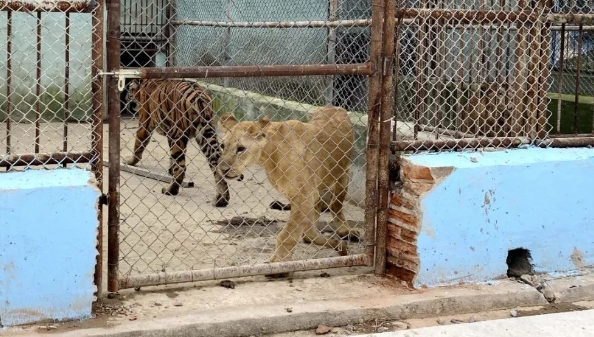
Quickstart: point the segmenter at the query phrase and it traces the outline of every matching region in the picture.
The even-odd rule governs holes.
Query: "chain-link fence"
[[[165,2],[159,1],[123,0],[109,31],[121,31],[110,45],[112,78],[111,95],[119,95],[119,109],[110,103],[110,146],[120,151],[110,156],[110,193],[118,203],[110,205],[110,243],[111,289],[216,278],[357,265],[382,265],[386,218],[389,152],[491,147],[514,147],[524,144],[570,146],[591,143],[591,139],[549,140],[560,129],[582,130],[562,123],[571,113],[555,112],[554,99],[562,99],[565,82],[574,84],[569,93],[576,94],[575,104],[586,102],[584,73],[588,26],[594,17],[585,4],[514,0],[482,1],[434,1],[340,0],[285,2],[226,0]],[[567,72],[573,56],[577,74],[574,83],[554,74]],[[581,27],[577,35],[568,33]]]
[[[76,166],[95,172],[98,187],[102,187],[102,85],[98,74],[102,67],[103,16],[101,3],[90,1],[48,1],[40,2],[0,1],[0,25],[3,33],[0,37],[0,76],[2,84],[0,91],[0,167],[9,172],[40,168],[47,169]],[[101,263],[97,265],[95,281],[99,286],[101,279]],[[101,233],[98,248],[101,253]],[[101,254],[96,261],[101,262]]]
[[[205,279],[369,264],[369,256],[373,254],[373,235],[364,224],[368,77],[374,71],[369,61],[371,34],[371,6],[368,0],[347,0],[283,2],[225,0],[200,2],[181,0],[173,2],[122,0],[120,11],[120,64],[126,84],[120,95],[122,112],[121,125],[110,135],[120,138],[120,163],[108,163],[119,168],[118,286],[122,288]]]
[[[393,137],[394,150],[441,150],[458,148],[507,147],[523,144],[551,144],[543,141],[552,133],[591,133],[592,107],[588,100],[589,76],[587,70],[591,45],[584,24],[592,20],[591,6],[577,2],[519,1],[416,1],[405,3],[397,13],[395,85],[395,119]],[[577,128],[573,126],[574,108],[577,112]]]

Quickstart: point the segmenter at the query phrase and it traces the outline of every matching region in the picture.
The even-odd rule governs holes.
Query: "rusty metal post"
[[[37,12],[36,21],[37,28],[36,37],[37,38],[36,43],[36,102],[35,113],[36,111],[35,120],[35,136],[34,140],[35,146],[35,153],[39,153],[40,149],[40,125],[41,113],[40,109],[41,93],[41,12]]]
[[[373,64],[373,74],[369,77],[368,100],[368,106],[367,110],[368,118],[368,137],[366,153],[366,171],[365,224],[366,228],[365,237],[365,241],[368,245],[366,249],[366,253],[368,261],[368,265],[372,265],[375,261],[375,249],[376,235],[375,231],[378,201],[377,198],[377,183],[379,151],[379,120],[381,108],[381,90],[382,68],[382,38],[384,11],[384,0],[373,0],[372,5],[372,17],[371,36],[370,57],[369,61]]]
[[[11,103],[11,92],[12,70],[11,53],[12,55],[12,12],[9,11],[7,14],[7,49],[6,86],[7,84],[6,93],[6,112],[7,116],[6,123],[6,153],[9,154],[11,153],[11,112],[12,108]]]
[[[383,23],[383,61],[381,95],[381,104],[379,153],[378,168],[378,199],[376,241],[375,274],[382,276],[386,274],[386,249],[389,195],[389,170],[388,165],[390,157],[390,141],[392,105],[393,65],[394,52],[395,18],[395,0],[386,0],[385,7],[385,17]]]
[[[107,288],[108,292],[117,292],[119,288],[118,283],[119,239],[119,208],[120,202],[119,198],[120,172],[120,94],[117,87],[118,78],[112,75],[107,82],[108,108],[109,130],[109,158],[108,207],[108,280]],[[107,0],[107,71],[114,71],[120,68],[120,0]]]
[[[65,64],[64,73],[64,105],[63,138],[63,150],[65,153],[68,149],[68,120],[70,116],[69,105],[70,96],[69,95],[69,76],[70,48],[70,13],[66,13],[65,22]],[[66,167],[65,163],[63,166]],[[93,43],[93,48],[95,46]]]
[[[173,13],[174,9],[172,1],[168,1],[165,10],[165,18],[166,22],[164,26],[165,47],[166,53],[166,67],[170,67],[173,66],[172,49],[173,51],[172,44],[172,33],[173,27],[171,23],[173,19]]]
[[[581,56],[583,45],[583,24],[580,23],[580,27],[578,35],[578,45],[576,65],[575,86],[575,90],[573,124],[572,129],[575,134],[579,133],[578,128],[578,116],[579,94],[580,90],[579,89],[580,85],[581,65]]]
[[[92,20],[93,33],[92,36],[92,52],[91,50],[92,64],[91,72],[92,78],[91,86],[92,94],[92,107],[93,111],[92,122],[93,127],[92,138],[92,144],[93,158],[92,169],[95,175],[98,188],[103,192],[103,112],[104,108],[103,103],[103,79],[98,73],[103,70],[103,63],[104,45],[103,32],[105,0],[98,0],[98,6],[93,13]],[[99,298],[102,292],[103,268],[103,208],[100,200],[98,202],[98,225],[97,244],[96,248],[98,252],[96,259],[94,282],[97,287],[96,297]]]
[[[556,133],[561,135],[561,118],[562,110],[561,112],[562,102],[561,98],[563,75],[564,68],[565,38],[565,30],[566,26],[564,22],[561,27],[561,31],[560,33],[561,37],[560,48],[559,69],[558,80],[558,91],[557,108],[556,129]]]

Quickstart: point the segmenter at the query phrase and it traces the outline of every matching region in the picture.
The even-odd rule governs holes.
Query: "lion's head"
[[[219,170],[224,177],[228,179],[236,179],[241,177],[245,168],[253,164],[256,164],[261,155],[262,150],[268,141],[266,133],[266,129],[271,122],[267,116],[261,120],[256,122],[250,121],[238,122],[233,115],[226,113],[218,120],[218,126],[222,133],[222,140],[221,145],[222,153],[219,165]]]

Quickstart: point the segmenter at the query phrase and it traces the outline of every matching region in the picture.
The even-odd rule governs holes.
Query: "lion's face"
[[[246,167],[256,163],[261,156],[262,149],[267,144],[267,137],[265,131],[270,122],[267,117],[257,122],[244,121],[240,123],[230,114],[224,114],[218,121],[219,128],[222,132],[222,140],[221,145],[222,153],[219,165],[219,170],[224,177],[228,179],[237,179],[241,176]]]

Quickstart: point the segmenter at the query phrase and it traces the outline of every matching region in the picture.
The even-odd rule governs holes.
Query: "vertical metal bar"
[[[402,15],[399,15],[397,19],[396,26],[396,32],[394,38],[394,77],[393,82],[394,80],[394,113],[393,120],[394,122],[392,132],[392,140],[397,142],[397,132],[399,116],[399,108],[398,104],[399,100],[399,87],[400,61],[402,25],[401,19]]]
[[[539,55],[538,86],[537,128],[536,132],[539,139],[545,138],[550,130],[548,130],[547,123],[548,119],[547,110],[547,93],[549,89],[548,79],[550,74],[549,66],[550,62],[550,52],[551,24],[546,22],[542,23],[538,23],[540,29],[539,38],[540,42]],[[540,10],[546,13],[550,13],[552,4],[550,1],[544,0],[540,0]]]
[[[336,59],[335,50],[337,39],[337,28],[333,27],[329,27],[327,30],[328,37],[327,50],[327,64],[336,64]],[[331,105],[334,97],[334,76],[330,75],[331,76],[327,76],[326,83],[326,88],[324,93],[326,105]],[[338,0],[328,0],[328,20],[332,21],[338,19],[338,7],[339,5]]]
[[[455,125],[456,131],[460,131],[464,130],[463,123],[462,113],[464,109],[461,101],[464,96],[463,86],[464,80],[464,72],[465,56],[464,49],[465,45],[464,40],[464,35],[465,31],[464,28],[458,28],[459,36],[458,46],[459,50],[458,55],[457,83],[456,87],[455,118]]]
[[[581,66],[581,56],[583,45],[583,24],[580,23],[579,29],[578,40],[578,47],[576,65],[575,88],[575,95],[573,123],[573,128],[572,129],[574,133],[578,134],[578,111],[579,97],[579,93]]]
[[[109,130],[109,168],[108,197],[108,292],[118,292],[118,287],[119,235],[119,212],[120,198],[119,194],[120,176],[120,123],[119,98],[120,94],[117,87],[118,78],[112,75],[107,83]],[[120,0],[108,0],[107,27],[108,31],[107,38],[107,70],[112,72],[120,68]]]
[[[368,97],[368,139],[366,153],[366,171],[365,224],[366,228],[365,235],[365,240],[368,244],[366,249],[366,253],[368,260],[368,265],[373,265],[375,261],[374,257],[376,237],[375,229],[377,216],[378,197],[377,188],[377,183],[379,151],[379,121],[381,105],[382,53],[382,35],[383,27],[382,20],[384,16],[384,0],[372,0],[372,21],[370,37],[371,41],[370,50],[370,61],[374,66],[374,74],[370,76],[369,80]]]
[[[36,102],[35,133],[35,148],[34,152],[39,154],[40,146],[40,125],[41,113],[40,109],[41,107],[40,103],[41,99],[40,94],[41,96],[41,12],[37,12],[37,27],[36,38],[37,36],[36,45]]]
[[[421,18],[418,23],[418,42],[416,56],[417,56],[416,65],[416,89],[417,94],[415,98],[414,125],[413,132],[414,140],[418,139],[419,126],[420,120],[425,114],[425,101],[426,97],[425,80],[425,45],[427,42],[425,29],[427,29],[427,19]],[[420,7],[424,7],[424,1],[422,0],[421,1]]]
[[[92,79],[91,85],[92,97],[92,107],[93,111],[92,122],[93,129],[92,136],[92,148],[94,161],[92,163],[92,169],[95,174],[98,188],[103,192],[103,113],[104,109],[103,102],[103,79],[98,72],[103,70],[104,41],[103,36],[104,32],[103,28],[104,20],[105,0],[97,0],[98,5],[93,13],[92,20],[92,49],[91,53],[92,61],[91,71]],[[98,225],[97,244],[96,248],[98,252],[96,259],[94,282],[97,287],[97,299],[101,296],[102,289],[103,271],[103,208],[99,200],[98,211]]]
[[[166,58],[166,66],[171,68],[172,64],[172,60],[171,55],[172,49],[171,45],[172,31],[172,26],[171,24],[173,8],[172,7],[171,1],[168,1],[166,5],[165,12],[165,17],[166,21],[164,29],[165,40]]]
[[[528,32],[528,35],[530,46],[527,51],[528,55],[527,70],[528,74],[527,79],[527,90],[526,92],[528,100],[527,105],[526,127],[525,131],[527,136],[532,140],[536,138],[536,132],[538,100],[538,91],[537,93],[539,73],[538,75],[539,50],[540,46],[538,36],[540,30],[536,24],[532,24]]]
[[[386,0],[383,35],[383,62],[381,98],[380,137],[380,143],[378,169],[378,188],[379,200],[377,217],[376,250],[375,274],[381,276],[385,275],[386,269],[386,250],[388,213],[389,193],[389,174],[390,140],[392,105],[392,100],[393,68],[395,20],[395,0]]]
[[[562,112],[561,110],[562,106],[562,102],[561,98],[563,77],[565,52],[565,28],[566,26],[564,22],[561,27],[561,31],[560,33],[561,37],[560,52],[559,66],[558,83],[557,113],[556,128],[557,133],[560,134],[561,132],[561,116]]]
[[[516,45],[515,56],[516,56],[514,73],[515,77],[512,89],[514,93],[513,103],[514,107],[511,120],[512,126],[511,136],[516,137],[524,134],[525,129],[524,128],[525,125],[523,115],[526,107],[525,100],[527,96],[526,87],[527,80],[526,73],[528,59],[527,55],[528,51],[528,29],[524,23],[517,23],[518,28],[516,38],[517,43]],[[518,10],[527,10],[527,0],[518,0]]]
[[[7,76],[6,83],[7,86],[6,91],[6,112],[7,116],[6,121],[6,153],[11,155],[11,114],[12,110],[11,93],[12,71],[12,58],[11,60],[12,52],[12,12],[8,10],[7,15],[7,65],[6,72]]]
[[[66,152],[68,151],[68,120],[70,116],[69,103],[70,99],[69,92],[69,71],[70,49],[70,13],[66,13],[65,22],[65,58],[64,81],[64,117],[63,126],[63,151]],[[62,166],[66,167],[66,163]],[[93,48],[95,47],[93,44]]]

